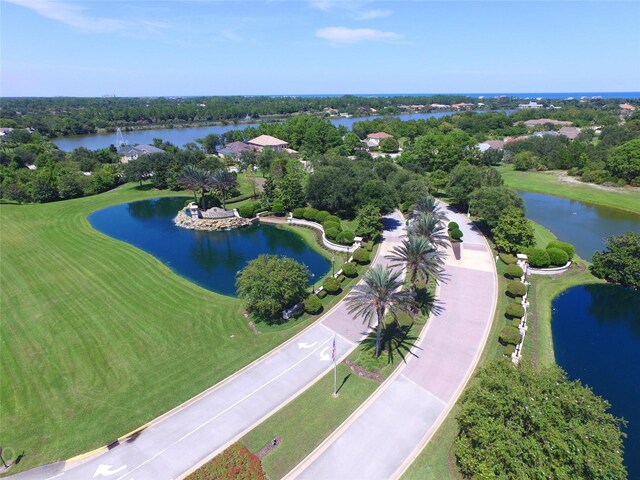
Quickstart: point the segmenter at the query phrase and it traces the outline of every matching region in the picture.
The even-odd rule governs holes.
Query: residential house
[[[165,151],[159,148],[155,147],[151,145],[143,144],[133,146],[125,145],[119,148],[117,152],[121,157],[120,162],[124,164],[128,163],[133,160],[135,160],[141,156],[152,154],[165,153]]]
[[[545,106],[534,101],[530,101],[529,103],[525,104],[520,104],[518,105],[518,109],[539,109],[544,107]]]
[[[558,134],[572,140],[576,138],[577,138],[580,133],[580,129],[576,127],[570,126],[563,126],[558,132]]]
[[[556,126],[572,126],[573,122],[569,121],[565,121],[543,118],[541,119],[534,119],[525,121],[524,123],[527,128],[533,128],[537,126],[550,124]]]
[[[275,151],[286,151],[290,150],[288,142],[279,139],[269,135],[261,135],[248,141],[247,144],[252,147],[258,152],[262,151],[265,147],[269,147]]]
[[[393,138],[393,136],[384,132],[378,132],[367,135],[365,142],[369,148],[379,147],[382,140],[389,138]]]
[[[505,142],[506,141],[498,140],[490,140],[483,142],[476,145],[477,148],[482,152],[484,152],[490,149],[502,150],[504,148]]]
[[[473,109],[474,105],[475,104],[469,103],[459,103],[451,105],[452,108],[458,110],[469,110]]]
[[[218,151],[218,156],[223,157],[230,157],[236,160],[241,156],[242,152],[247,151],[254,151],[254,147],[244,142],[236,141],[225,145],[224,147]]]
[[[619,105],[623,115],[629,115],[635,112],[636,107],[628,103],[624,103]]]
[[[4,136],[13,131],[15,129],[7,127],[2,127],[4,128],[0,128],[0,136]]]

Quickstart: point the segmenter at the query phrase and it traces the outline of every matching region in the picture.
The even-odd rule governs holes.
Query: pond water
[[[93,227],[106,235],[131,244],[153,255],[178,274],[210,290],[226,295],[235,296],[235,276],[248,262],[261,254],[276,254],[290,257],[307,266],[316,282],[330,270],[330,262],[306,244],[302,237],[293,232],[270,225],[258,225],[227,231],[212,232],[187,230],[174,225],[173,220],[177,213],[184,205],[186,197],[172,197],[141,201],[118,205],[94,212],[87,218]]]
[[[527,217],[551,230],[560,240],[575,244],[577,254],[583,258],[590,261],[594,252],[605,249],[605,241],[607,237],[621,234],[628,231],[640,232],[640,215],[617,209],[589,204],[556,196],[521,191],[519,192],[525,203]]]
[[[556,298],[552,303],[553,319],[552,323],[554,348],[557,363],[566,371],[571,379],[579,379],[612,404],[611,411],[614,415],[625,418],[628,422],[626,432],[628,436],[625,440],[625,463],[628,468],[630,479],[640,479],[640,292],[610,285],[583,285],[569,289]]]
[[[123,138],[129,145],[142,144],[152,144],[154,138],[159,138],[180,147],[212,133],[221,134],[231,130],[242,130],[249,127],[257,127],[259,123],[246,123],[248,124],[226,125],[182,128],[153,129],[127,132],[123,131]],[[52,141],[63,151],[71,151],[76,148],[83,147],[93,150],[108,147],[117,142],[115,133],[108,133],[104,134],[94,134],[57,138]],[[405,114],[393,116],[403,121],[436,118],[451,115],[456,112],[433,112],[431,113]],[[384,117],[376,116],[360,117],[338,118],[329,120],[336,126],[344,126],[350,130],[354,123]],[[506,110],[507,115],[513,110]]]

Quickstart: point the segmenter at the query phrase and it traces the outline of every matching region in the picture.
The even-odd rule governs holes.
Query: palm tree
[[[440,207],[437,203],[436,198],[430,195],[427,195],[420,198],[416,203],[414,210],[414,216],[418,216],[421,214],[431,214],[435,218],[443,222],[446,218],[446,214]]]
[[[403,285],[400,270],[392,270],[379,265],[371,268],[363,278],[364,282],[357,285],[353,288],[351,293],[346,299],[348,312],[362,318],[372,328],[372,323],[376,321],[376,347],[375,356],[379,357],[381,353],[382,326],[385,314],[389,311],[397,323],[397,314],[401,311],[410,311],[414,306],[414,296],[412,292],[400,290]]]
[[[184,167],[179,180],[180,185],[193,191],[196,202],[197,202],[196,192],[201,190],[201,200],[202,208],[206,210],[205,199],[205,192],[211,188],[212,184],[212,178],[210,172],[196,167],[192,165],[188,165]]]
[[[420,276],[426,283],[431,276],[438,284],[442,276],[443,254],[424,237],[415,235],[411,235],[403,240],[401,245],[395,247],[386,258],[391,260],[391,266],[394,267],[406,265],[409,275],[412,290],[415,290],[415,285],[416,281]]]
[[[448,236],[444,225],[442,221],[430,214],[428,213],[418,215],[411,223],[409,229],[410,234],[425,237],[432,245],[446,247],[448,244]]]
[[[218,169],[211,174],[212,186],[214,189],[218,190],[222,198],[222,205],[225,210],[226,208],[226,195],[229,190],[238,186],[237,177],[233,174],[224,169]]]

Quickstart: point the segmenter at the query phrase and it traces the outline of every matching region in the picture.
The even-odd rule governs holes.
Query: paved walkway
[[[360,320],[354,320],[346,311],[345,302],[341,302],[319,320],[292,339],[158,421],[136,436],[101,454],[73,464],[58,463],[31,470],[11,477],[15,479],[81,479],[104,478],[122,480],[140,479],[158,480],[178,478],[193,467],[212,457],[298,395],[314,382],[331,369],[331,342],[336,335],[336,355],[339,361],[348,355],[367,332]],[[405,231],[403,220],[398,212],[385,218],[385,233],[375,264],[387,264],[385,256],[400,240]]]
[[[446,263],[447,283],[440,286],[438,296],[444,311],[429,320],[414,351],[417,356],[410,356],[406,364],[400,367],[389,380],[337,430],[287,477],[318,480],[387,479],[400,476],[428,441],[457,400],[476,365],[484,345],[493,319],[496,300],[496,278],[494,258],[485,241],[465,216],[447,210],[449,219],[458,222],[464,234],[461,259],[457,261],[449,247]]]

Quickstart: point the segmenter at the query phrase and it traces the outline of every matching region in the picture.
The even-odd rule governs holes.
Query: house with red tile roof
[[[264,147],[269,147],[276,151],[283,151],[288,150],[289,146],[288,142],[269,135],[261,135],[248,141],[247,140],[247,144],[253,147],[256,151],[260,152]]]
[[[381,141],[387,138],[394,138],[393,136],[385,132],[378,132],[372,133],[367,135],[365,142],[369,148],[375,147],[379,147]]]

